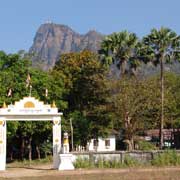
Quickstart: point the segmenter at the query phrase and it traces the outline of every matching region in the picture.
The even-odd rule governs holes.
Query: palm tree
[[[123,31],[118,33],[114,33],[108,36],[106,36],[101,45],[101,48],[99,52],[100,54],[101,59],[103,63],[104,64],[108,66],[112,64],[113,63],[117,65],[117,66],[120,70],[120,75],[121,79],[125,75],[127,67],[128,67],[128,71],[129,71],[134,75],[136,75],[136,69],[138,65],[139,61],[138,62],[136,51],[137,53],[137,48],[140,42],[139,41],[135,33],[130,33],[127,31]],[[124,117],[125,135],[126,138],[124,142],[127,144],[130,149],[133,149],[133,138],[129,136],[128,135],[130,129],[129,128],[131,125],[130,120],[131,118],[128,112],[125,110],[123,117]],[[125,79],[123,81],[125,84]]]
[[[127,65],[128,63],[133,73],[137,66],[137,61],[134,55],[135,55],[135,49],[139,42],[137,37],[136,34],[132,33],[130,33],[127,31],[121,31],[123,32],[115,33],[114,33],[108,36],[106,36],[101,45],[101,49],[100,49],[99,53],[104,64],[109,66],[110,65],[113,63],[117,64],[117,65],[120,69],[121,75],[125,74],[125,73]]]
[[[161,90],[161,110],[160,129],[160,134],[159,132],[160,140],[160,147],[162,150],[163,144],[163,138],[164,118],[164,65],[165,61],[166,63],[170,62],[174,60],[179,60],[180,58],[180,36],[178,36],[175,32],[168,28],[161,27],[159,30],[155,29],[152,29],[150,34],[143,38],[143,41],[145,49],[146,54],[143,54],[146,56],[145,60],[151,61],[154,65],[156,65],[160,64],[160,70]]]

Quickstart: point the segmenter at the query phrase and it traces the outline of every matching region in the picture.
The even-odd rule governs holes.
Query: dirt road
[[[180,167],[176,167],[156,168],[137,168],[115,169],[81,169],[70,171],[63,171],[53,170],[51,166],[52,165],[36,165],[38,166],[22,167],[8,167],[6,171],[1,171],[0,174],[0,180],[10,179],[13,180],[46,180],[55,180],[59,179],[64,180],[73,180],[77,179],[79,180],[83,179],[90,180],[110,180],[114,179],[129,180],[154,180],[152,179],[161,180],[159,179],[168,180],[172,179],[175,180],[179,180],[180,178]]]

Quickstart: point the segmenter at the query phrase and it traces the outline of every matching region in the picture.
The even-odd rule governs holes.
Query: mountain
[[[33,55],[33,63],[34,65],[38,65],[42,68],[46,70],[53,67],[55,63],[58,59],[60,55],[60,54],[72,52],[77,52],[81,51],[85,49],[90,50],[96,52],[100,48],[100,44],[104,36],[96,31],[92,30],[83,35],[76,32],[69,27],[65,25],[61,25],[52,23],[45,23],[40,26],[35,36],[32,47],[30,48],[29,53]]]

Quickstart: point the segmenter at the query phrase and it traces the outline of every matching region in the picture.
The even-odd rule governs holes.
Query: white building
[[[88,143],[87,148],[88,151],[94,151],[98,152],[103,151],[115,151],[116,149],[116,140],[115,135],[111,135],[106,138],[99,137],[98,140],[94,139],[91,139],[90,143]]]

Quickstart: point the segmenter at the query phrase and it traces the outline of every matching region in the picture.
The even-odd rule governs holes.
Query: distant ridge
[[[73,52],[77,52],[81,51],[85,49],[95,52],[100,48],[100,44],[103,38],[102,34],[94,30],[90,30],[90,31],[83,35],[76,32],[66,25],[56,24],[49,21],[44,24],[41,25],[37,31],[32,45],[29,51],[33,55],[33,59],[32,60],[34,65],[40,66],[42,69],[46,70],[53,67],[58,58],[59,58],[60,54],[64,53]]]

